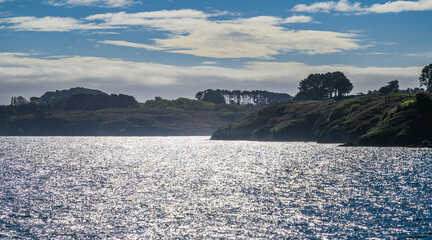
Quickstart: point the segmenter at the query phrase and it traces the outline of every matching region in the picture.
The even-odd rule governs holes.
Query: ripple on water
[[[226,141],[210,141],[206,137],[0,137],[0,237],[65,239],[84,238],[117,238],[124,239],[147,238],[286,238],[313,239],[398,238],[432,238],[432,151],[425,149],[395,148],[340,148],[332,144]]]

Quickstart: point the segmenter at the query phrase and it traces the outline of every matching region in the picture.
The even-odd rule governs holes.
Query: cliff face
[[[378,96],[368,95],[351,99],[340,100],[306,101],[293,101],[286,103],[277,104],[264,108],[255,114],[226,126],[220,128],[212,134],[212,139],[241,140],[301,141],[314,141],[326,143],[342,143],[351,142],[359,145],[382,146],[419,146],[428,141],[432,141],[432,95],[421,93],[416,95],[404,94],[394,94],[386,96]]]

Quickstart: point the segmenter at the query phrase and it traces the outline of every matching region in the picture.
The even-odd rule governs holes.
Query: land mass
[[[209,102],[184,98],[173,100],[168,100],[157,97],[153,100],[149,100],[143,103],[137,102],[134,97],[122,94],[107,94],[98,90],[82,88],[72,88],[67,90],[48,92],[40,97],[33,97],[28,101],[22,97],[12,97],[10,105],[0,107],[0,135],[5,136],[131,136],[181,136],[188,135],[192,136],[201,135],[209,136],[219,127],[242,118],[258,110],[260,106],[251,104],[246,105],[236,104],[217,104]]]
[[[0,135],[7,136],[160,136],[212,135],[212,140],[249,140],[272,141],[314,141],[322,143],[350,143],[347,145],[376,146],[432,146],[432,95],[428,93],[406,94],[394,93],[384,96],[373,94],[316,100],[288,100],[291,96],[259,91],[248,92],[217,90],[208,90],[197,93],[203,99],[206,95],[209,101],[186,99],[167,100],[159,97],[142,103],[137,102],[134,97],[122,94],[107,94],[98,90],[79,88],[45,93],[40,97],[33,97],[30,102],[21,97],[12,97],[10,106],[0,106]],[[229,104],[223,102],[218,104],[210,101],[224,98],[224,94],[232,94],[236,99]],[[255,104],[238,104],[245,99],[254,99]],[[287,100],[283,102],[268,105],[270,99],[275,102]]]
[[[432,141],[432,95],[427,93],[407,94],[392,93],[386,96],[372,95],[367,95],[341,99],[331,99],[316,101],[291,101],[272,105],[263,108],[256,113],[240,120],[220,128],[212,134],[212,140],[249,140],[272,141],[315,141],[321,143],[349,143],[346,145],[375,146],[429,146]]]

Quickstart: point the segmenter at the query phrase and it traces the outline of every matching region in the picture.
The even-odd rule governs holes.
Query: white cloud
[[[432,52],[423,52],[421,53],[414,53],[406,54],[406,56],[415,57],[432,57]]]
[[[222,58],[255,58],[270,59],[275,55],[290,52],[298,52],[306,54],[325,54],[360,49],[364,47],[359,44],[358,35],[351,33],[346,33],[327,31],[290,30],[286,24],[312,22],[312,18],[308,16],[297,15],[286,18],[281,18],[270,16],[260,16],[249,18],[236,18],[229,20],[214,20],[212,17],[229,14],[225,12],[218,12],[208,13],[191,9],[169,10],[147,12],[129,13],[121,12],[91,15],[81,20],[71,18],[51,17],[38,18],[34,17],[18,17],[1,19],[0,22],[6,27],[20,31],[57,31],[61,32],[77,30],[90,30],[124,28],[130,29],[143,28],[154,31],[160,31],[164,36],[153,39],[151,44],[135,43],[123,40],[105,40],[100,43],[122,46],[140,48],[192,55],[201,57]]]
[[[114,45],[119,46],[131,47],[136,48],[141,48],[151,50],[163,50],[160,48],[145,44],[134,43],[123,41],[103,40],[105,41],[101,41],[98,43]]]
[[[29,17],[16,17],[0,19],[0,23],[10,24],[8,27],[15,30],[22,31],[39,31],[48,32],[52,31],[59,32],[65,32],[75,30],[86,30],[103,29],[107,29],[114,28],[111,26],[103,26],[99,24],[91,23],[82,23],[82,21],[77,20],[73,18],[65,17],[42,17],[44,18]]]
[[[102,31],[94,31],[96,32],[92,32],[91,34],[95,34],[108,35],[117,35],[121,34],[118,32]]]
[[[100,14],[92,15],[86,18],[88,20],[102,20],[113,25],[141,25],[147,22],[141,22],[142,20],[155,19],[171,19],[194,18],[198,18],[204,19],[215,15],[213,14],[208,14],[201,11],[196,10],[192,9],[182,9],[178,10],[166,10],[146,12],[130,13],[123,12],[111,13]],[[221,13],[217,13],[216,15],[227,14],[223,12]]]
[[[296,51],[308,54],[320,54],[340,52],[346,50],[353,50],[361,48],[356,39],[354,34],[332,32],[328,31],[305,31],[286,30],[281,27],[264,25],[239,25],[226,23],[224,24],[216,24],[191,31],[189,35],[177,35],[164,39],[155,39],[155,46],[151,45],[121,41],[103,41],[100,43],[154,50],[163,50],[174,53],[180,53],[203,57],[222,58],[264,58],[271,59],[272,56],[286,52],[292,52]]]
[[[417,81],[417,77],[420,73],[421,67],[375,67],[371,66],[367,67],[358,67],[346,65],[337,64],[333,65],[322,65],[316,66],[308,65],[303,63],[295,62],[248,62],[248,68],[258,70],[262,72],[273,72],[276,74],[280,74],[290,72],[290,74],[294,74],[299,80],[303,79],[310,73],[322,73],[338,71],[343,71],[346,75],[355,77],[362,76],[383,76],[406,77],[413,77]]]
[[[354,53],[357,55],[388,55],[391,53],[379,52],[367,52],[363,53]]]
[[[12,52],[0,52],[0,57],[15,57],[24,56],[28,56],[33,55],[28,53]]]
[[[391,12],[395,13],[405,11],[423,11],[432,10],[432,0],[420,0],[418,1],[394,1],[392,2],[390,1],[383,4],[374,4],[366,10],[369,12],[380,13],[391,13]]]
[[[239,18],[231,20],[210,20],[211,14],[207,14],[197,10],[184,9],[180,10],[134,13],[130,14],[123,12],[93,15],[85,19],[93,21],[102,21],[104,25],[115,26],[144,26],[149,28],[169,32],[168,37],[155,39],[153,45],[134,43],[123,41],[106,41],[102,43],[124,46],[166,51],[204,57],[221,58],[263,58],[270,59],[274,55],[289,52],[300,52],[308,54],[316,54],[331,53],[362,48],[356,39],[357,35],[350,33],[344,33],[325,31],[300,31],[290,30],[280,25],[284,24],[312,22],[312,18],[308,16],[294,16],[283,19],[271,16],[260,16],[249,18]],[[218,15],[227,13],[217,13]]]
[[[195,66],[178,66],[163,64],[127,61],[119,59],[112,59],[96,57],[61,57],[39,58],[21,53],[0,53],[0,89],[7,89],[6,96],[1,101],[7,101],[11,95],[22,95],[17,89],[21,86],[29,90],[34,86],[46,91],[56,86],[63,88],[75,86],[88,86],[101,89],[111,89],[128,93],[134,92],[139,99],[145,100],[145,96],[139,95],[140,92],[149,91],[147,98],[153,97],[157,94],[163,95],[170,91],[174,91],[172,97],[187,96],[191,97],[198,91],[207,88],[244,89],[261,89],[296,94],[298,82],[307,77],[311,73],[322,73],[336,71],[342,71],[353,83],[355,87],[354,92],[376,89],[384,85],[390,80],[399,79],[402,88],[418,86],[418,76],[421,70],[419,66],[405,67],[360,67],[345,65],[325,65],[315,66],[297,62],[251,62],[239,68],[233,68],[201,65]],[[40,93],[30,93],[34,96]]]
[[[312,13],[321,12],[328,12],[332,11],[350,13],[364,14],[367,13],[396,13],[406,11],[425,11],[432,10],[432,0],[406,1],[389,1],[383,4],[377,3],[370,6],[362,7],[360,2],[351,3],[347,0],[341,0],[337,2],[333,1],[321,2],[317,2],[310,5],[302,4],[295,5],[292,10],[296,12],[308,12]]]
[[[70,6],[92,6],[109,7],[113,8],[120,7],[125,7],[130,6],[135,2],[132,0],[49,0],[48,3],[49,4],[56,6],[65,6],[63,5]]]
[[[262,16],[247,18],[239,18],[234,20],[228,21],[221,21],[219,22],[226,23],[246,24],[273,25],[277,25],[293,23],[305,23],[312,22],[313,18],[309,16],[300,15],[296,15],[284,19],[282,18],[271,16]]]
[[[328,31],[309,31],[305,30],[301,31],[289,30],[279,26],[248,24],[241,25],[225,23],[215,23],[209,24],[205,27],[196,29],[187,35],[179,35],[164,39],[155,39],[156,45],[171,52],[188,54],[196,56],[219,58],[265,58],[269,59],[274,55],[280,54],[286,52],[300,52],[308,54],[319,54],[339,52],[346,50],[353,50],[361,48],[354,38],[356,35],[352,34],[332,32]]]
[[[210,22],[209,17],[228,14],[225,12],[219,12],[212,14],[208,14],[201,11],[190,9],[181,9],[179,10],[173,10],[169,11],[167,10],[147,12],[129,13],[122,12],[101,14],[92,15],[87,17],[86,20],[93,21],[102,21],[104,24],[112,26],[142,26],[163,31],[168,31],[176,33],[186,33],[195,29],[203,26]]]
[[[327,2],[317,2],[310,5],[303,4],[299,4],[295,6],[294,6],[292,10],[296,12],[309,12],[313,13],[318,12],[324,12],[337,11],[348,12],[357,11],[361,10],[360,5],[360,3],[356,3],[352,4],[347,1],[349,0],[342,0],[338,2],[331,1]]]
[[[301,15],[299,16],[294,16],[286,18],[285,19],[283,22],[284,23],[307,23],[312,21],[313,19],[312,17],[308,16]]]
[[[347,0],[341,0],[338,2],[331,1],[327,2],[317,2],[311,5],[301,4],[296,5],[292,10],[298,12],[309,12],[313,13],[318,12],[328,12],[332,11],[349,12],[362,11],[361,4],[357,2],[355,3],[351,3]]]

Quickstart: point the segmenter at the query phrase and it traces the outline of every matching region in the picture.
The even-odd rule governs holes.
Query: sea
[[[213,141],[206,137],[0,137],[0,239],[403,239],[432,238],[432,150],[420,148],[382,147],[340,147],[336,144],[322,144],[303,142]]]

